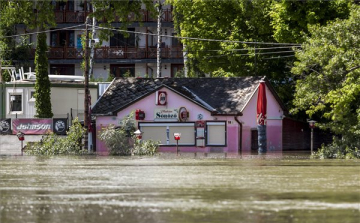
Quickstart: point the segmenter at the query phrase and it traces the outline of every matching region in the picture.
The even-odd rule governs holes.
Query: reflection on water
[[[35,157],[0,157],[0,223],[17,222],[62,222],[144,222],[148,223],[189,222],[219,222],[223,223],[240,222],[307,222],[311,223],[330,222],[352,222],[359,223],[360,215],[360,161],[328,160],[310,160],[304,157],[300,159],[286,158],[256,158],[258,156],[229,159],[211,157],[206,158],[178,157],[162,154],[161,156],[150,158],[78,157],[43,158]]]

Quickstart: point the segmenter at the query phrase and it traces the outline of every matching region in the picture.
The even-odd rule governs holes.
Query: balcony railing
[[[84,23],[85,21],[86,16],[92,12],[78,11],[55,11],[55,15],[56,23]],[[136,19],[135,17],[135,13],[133,13],[129,14],[128,19],[129,17],[129,21],[136,22],[155,22],[157,21],[157,17],[152,17],[150,12],[147,10],[140,10],[140,15],[141,13],[140,19]],[[173,22],[172,11],[168,9],[169,10],[163,10],[163,14],[162,21],[165,22]],[[102,21],[103,19],[102,18],[98,19],[98,20]]]
[[[94,59],[155,59],[157,56],[157,48],[155,47],[109,47],[105,46],[100,48],[96,48],[94,54]],[[83,49],[79,48],[63,47],[50,47],[48,54],[48,59],[83,59]],[[182,46],[173,46],[161,48],[161,58],[166,59],[179,59],[183,58],[183,50]],[[35,54],[35,49],[33,49],[31,54],[33,59]]]

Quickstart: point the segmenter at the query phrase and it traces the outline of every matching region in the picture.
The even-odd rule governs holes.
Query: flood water
[[[270,222],[345,223],[349,222],[360,223],[360,161],[347,160],[311,160],[307,158],[285,157],[281,158],[261,157],[235,158],[209,157],[197,158],[164,154],[154,157],[63,157],[45,158],[26,156],[0,156],[0,223],[38,222],[36,223],[92,222],[167,223],[171,222],[186,223],[205,222],[209,223]]]

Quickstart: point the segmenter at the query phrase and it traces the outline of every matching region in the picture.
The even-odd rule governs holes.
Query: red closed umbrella
[[[259,85],[258,91],[257,106],[257,121],[258,127],[257,125],[258,133],[258,153],[261,154],[266,153],[267,149],[267,145],[266,143],[267,139],[266,134],[266,127],[267,107],[266,90],[266,86],[264,81],[261,81]]]
[[[261,81],[263,82],[260,82],[258,90],[257,107],[257,124],[260,125],[266,125],[267,106],[266,89],[265,82]]]

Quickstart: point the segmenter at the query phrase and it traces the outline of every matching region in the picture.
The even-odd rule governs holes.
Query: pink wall
[[[209,121],[216,120],[225,120],[227,123],[227,147],[222,148],[224,152],[233,153],[237,153],[239,146],[239,138],[240,128],[234,117],[235,116],[211,116],[210,112],[202,107],[164,87],[165,88],[159,89],[167,92],[167,106],[161,106],[155,105],[156,94],[154,93],[149,95],[121,111],[115,116],[97,116],[96,126],[97,132],[101,130],[101,125],[106,126],[112,124],[119,126],[123,117],[124,117],[139,108],[145,112],[145,121],[152,122],[154,121],[154,112],[156,108],[173,109],[182,107],[186,107],[189,112],[189,121],[193,122],[198,120],[198,114],[203,114],[203,120]],[[268,117],[267,133],[268,143],[268,151],[277,150],[281,150],[282,144],[282,122],[281,118],[283,113],[281,108],[269,90],[267,88]],[[256,112],[257,90],[243,111],[243,116],[238,116],[238,120],[242,122],[243,126],[242,133],[242,148],[243,152],[250,151],[251,145],[251,129],[256,129]],[[179,147],[182,152],[209,152],[211,148],[187,147]],[[101,154],[107,154],[107,150],[103,142],[101,142],[97,137],[96,144],[97,152]],[[176,147],[168,147],[162,146],[159,151],[176,152]]]

